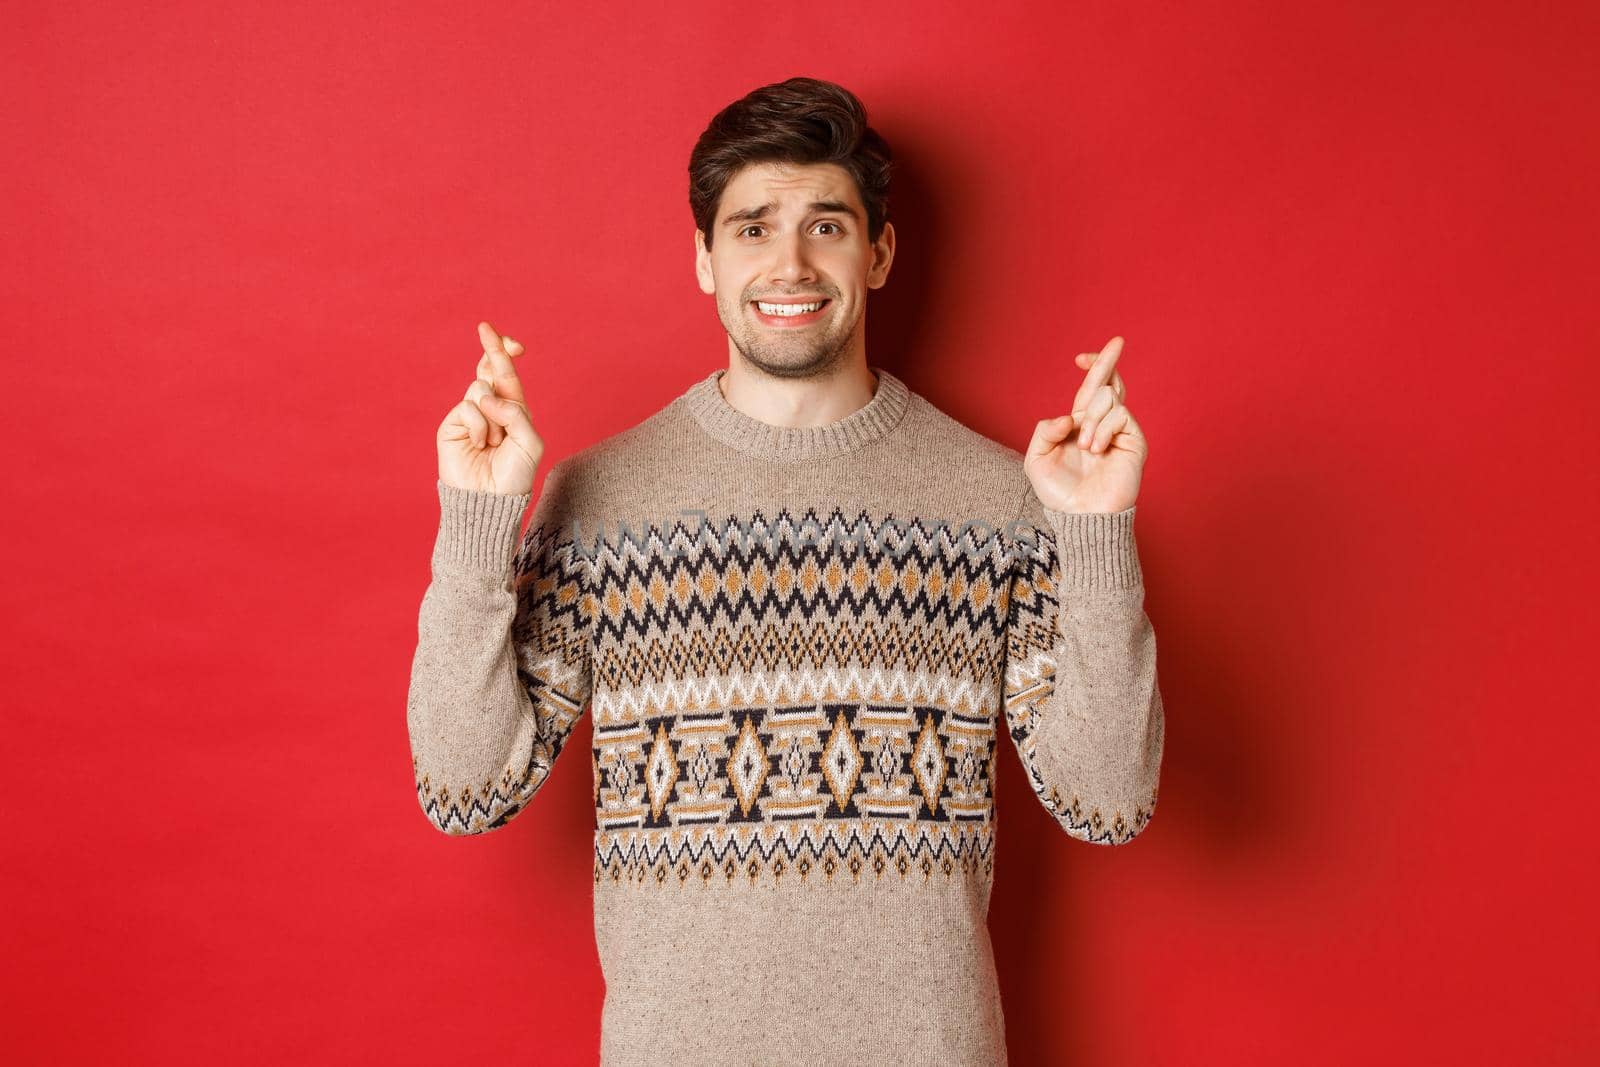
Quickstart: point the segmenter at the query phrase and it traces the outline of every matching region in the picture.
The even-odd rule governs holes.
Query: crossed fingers
[[[1132,416],[1124,405],[1127,392],[1125,383],[1115,368],[1123,348],[1123,339],[1120,335],[1111,339],[1099,353],[1079,353],[1077,360],[1081,366],[1085,359],[1090,360],[1088,372],[1073,399],[1072,418],[1078,429],[1077,442],[1080,449],[1096,452],[1104,451],[1116,433],[1132,425]]]
[[[465,398],[475,403],[488,396],[497,396],[526,408],[524,392],[512,360],[525,352],[524,346],[509,336],[503,336],[487,322],[480,321],[477,328],[484,353],[477,365],[475,378],[466,391]],[[492,418],[488,423],[488,444],[497,445],[504,436],[504,431]]]

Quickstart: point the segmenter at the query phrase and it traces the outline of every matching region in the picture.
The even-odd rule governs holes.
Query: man
[[[1147,443],[1125,404],[1118,339],[1077,359],[1086,374],[1068,412],[1038,421],[1025,456],[952,420],[865,355],[866,292],[886,284],[895,247],[887,212],[890,153],[853,95],[833,84],[799,77],[757,90],[715,116],[690,161],[698,277],[729,336],[728,361],[653,415],[551,467],[524,538],[519,531],[544,445],[531,425],[513,360],[523,347],[481,322],[478,376],[438,430],[440,520],[411,680],[408,720],[418,798],[432,825],[451,835],[502,828],[539,791],[583,710],[592,708],[595,934],[607,988],[600,1039],[602,1063],[1005,1063],[1004,1024],[986,919],[994,862],[993,776],[1002,714],[1038,797],[1070,837],[1114,846],[1141,832],[1155,809],[1164,722],[1132,520]]]

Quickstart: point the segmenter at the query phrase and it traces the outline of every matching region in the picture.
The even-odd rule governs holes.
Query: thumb
[[[1041,420],[1037,425],[1026,452],[1028,456],[1043,454],[1049,452],[1057,445],[1066,439],[1073,429],[1075,420],[1072,415],[1063,415],[1051,419]]]

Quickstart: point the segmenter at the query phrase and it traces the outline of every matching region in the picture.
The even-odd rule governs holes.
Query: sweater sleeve
[[[479,834],[500,828],[525,807],[546,780],[572,728],[587,707],[592,685],[591,621],[594,617],[587,567],[570,514],[565,472],[559,463],[548,472],[526,536],[519,539],[521,519],[531,496],[461,490],[439,481],[440,522],[431,561],[431,580],[422,600],[408,696],[407,717],[416,793],[423,811],[434,827],[449,835]]]
[[[1003,706],[1009,729],[1036,796],[1069,835],[1089,843],[1123,845],[1145,828],[1155,808],[1164,737],[1164,714],[1156,671],[1156,640],[1143,606],[1144,588],[1134,535],[1135,506],[1116,513],[1067,513],[1044,507],[1029,485],[1016,528],[1018,535],[1010,573]]]

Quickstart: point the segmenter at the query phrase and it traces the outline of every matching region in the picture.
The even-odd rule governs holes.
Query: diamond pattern
[[[664,723],[660,723],[657,728],[651,754],[647,763],[647,781],[653,815],[659,818],[663,807],[671,795],[679,774],[679,770],[672,743]]]
[[[914,748],[913,760],[917,781],[929,813],[937,814],[940,795],[946,775],[946,755],[931,716],[926,716]]]
[[[762,789],[768,774],[768,757],[764,746],[756,730],[752,715],[746,717],[728,761],[728,776],[742,813],[748,815]]]
[[[836,716],[830,736],[824,751],[824,776],[839,809],[843,810],[856,790],[858,778],[863,762],[844,712],[840,710]]]

